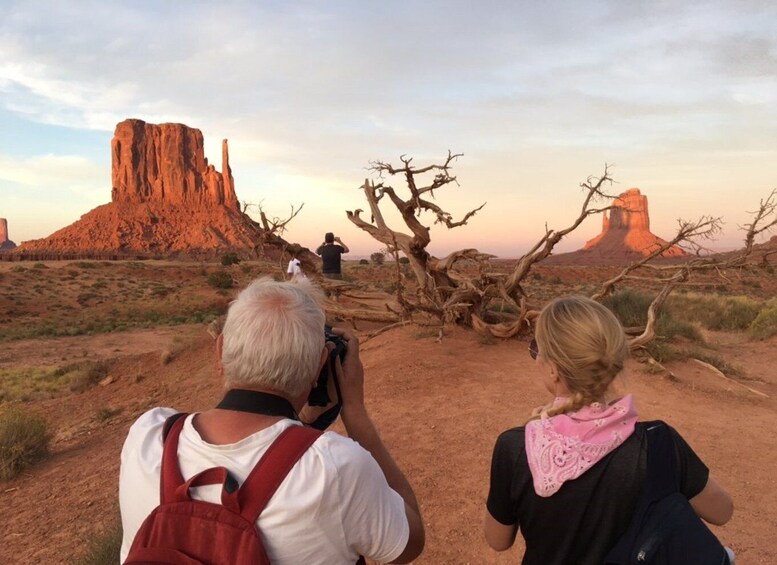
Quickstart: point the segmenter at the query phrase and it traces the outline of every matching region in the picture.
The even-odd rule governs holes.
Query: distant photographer
[[[143,414],[131,427],[121,454],[120,501],[123,529],[121,560],[143,562],[147,555],[183,555],[198,562],[229,563],[260,562],[255,558],[260,550],[276,565],[356,563],[362,556],[378,562],[407,563],[418,557],[424,547],[424,529],[414,492],[383,443],[364,405],[364,370],[359,357],[359,342],[349,331],[333,329],[331,339],[339,342],[337,350],[325,342],[325,319],[316,290],[306,281],[291,283],[260,279],[248,285],[231,305],[216,348],[227,394],[215,408],[173,420],[175,410],[157,407]],[[340,414],[350,439],[331,432],[320,433],[302,425],[330,407],[309,407],[308,396],[331,360],[337,380],[326,378],[329,394],[342,403]],[[223,533],[251,512],[260,510],[252,532],[239,532],[239,542],[226,542]],[[283,460],[289,470],[275,470],[273,461]],[[306,444],[297,445],[299,438],[309,438]],[[176,459],[181,475],[175,478]],[[272,490],[263,483],[275,481]],[[216,529],[207,520],[220,522]],[[168,447],[174,438],[177,449]],[[234,519],[222,515],[240,514]]]
[[[349,248],[340,238],[335,236],[332,232],[326,233],[324,242],[317,248],[316,252],[322,259],[322,273],[325,278],[338,280],[342,280],[341,263],[341,255],[349,252]]]

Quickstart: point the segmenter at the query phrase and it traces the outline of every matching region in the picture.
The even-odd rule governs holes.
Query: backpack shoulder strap
[[[163,426],[162,437],[163,443],[169,434],[172,427],[175,422],[179,419],[188,415],[187,413],[179,412],[181,413],[176,413],[167,418]]]
[[[256,521],[270,499],[293,467],[304,453],[321,435],[320,431],[304,426],[292,425],[285,429],[271,445],[246,479],[239,491],[241,515],[252,523]]]
[[[647,458],[647,466],[645,484],[645,493],[648,499],[652,501],[660,499],[679,490],[676,469],[676,461],[674,443],[668,426],[664,421],[645,422],[644,428],[646,435],[648,449]]]
[[[176,489],[185,482],[181,473],[177,455],[179,438],[181,432],[187,415],[187,413],[178,413],[169,417],[164,423],[162,432],[163,444],[163,449],[160,478],[160,504],[171,502],[174,500]]]

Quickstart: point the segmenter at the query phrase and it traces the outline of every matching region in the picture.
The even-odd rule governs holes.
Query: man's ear
[[[223,379],[224,374],[222,362],[223,342],[223,333],[220,333],[216,340],[216,361],[217,373],[218,377]]]
[[[329,350],[325,343],[325,345],[322,351],[321,358],[318,369],[315,374],[311,383],[311,387],[315,387],[317,384],[317,380],[320,373],[323,369],[327,362],[329,355]]]

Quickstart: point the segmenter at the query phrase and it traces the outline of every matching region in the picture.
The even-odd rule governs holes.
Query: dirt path
[[[448,331],[441,344],[412,328],[401,328],[378,336],[363,345],[368,404],[384,438],[417,491],[427,529],[427,548],[417,564],[514,563],[520,560],[521,542],[504,554],[494,553],[482,539],[481,529],[491,452],[495,438],[503,429],[522,424],[532,408],[547,401],[524,342],[512,341],[483,346],[473,333],[459,330]],[[159,404],[190,410],[211,406],[219,395],[219,386],[213,376],[210,337],[188,327],[154,334],[115,334],[73,341],[46,340],[34,347],[51,349],[50,356],[68,356],[81,350],[123,353],[148,347],[147,353],[114,363],[110,371],[117,381],[81,394],[40,402],[33,409],[48,413],[59,429],[53,457],[21,477],[0,485],[0,563],[66,563],[83,550],[83,541],[113,518],[115,511],[119,452],[129,424],[144,409]],[[734,496],[736,511],[731,523],[714,531],[738,552],[738,565],[773,563],[777,550],[777,493],[774,470],[777,466],[777,450],[769,433],[777,423],[777,337],[764,342],[750,342],[736,335],[716,334],[717,354],[742,370],[750,379],[741,382],[768,395],[762,398],[690,361],[669,366],[676,379],[646,374],[638,364],[629,365],[624,386],[633,393],[642,419],[665,419],[676,427]],[[179,332],[191,342],[169,365],[161,364],[159,352]],[[108,406],[122,412],[104,423],[95,417],[96,410]],[[2,353],[4,359],[31,346],[20,341]]]

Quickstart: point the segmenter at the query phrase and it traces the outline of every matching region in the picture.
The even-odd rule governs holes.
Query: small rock
[[[97,383],[101,386],[106,386],[111,384],[115,382],[116,380],[115,376],[109,375]]]

